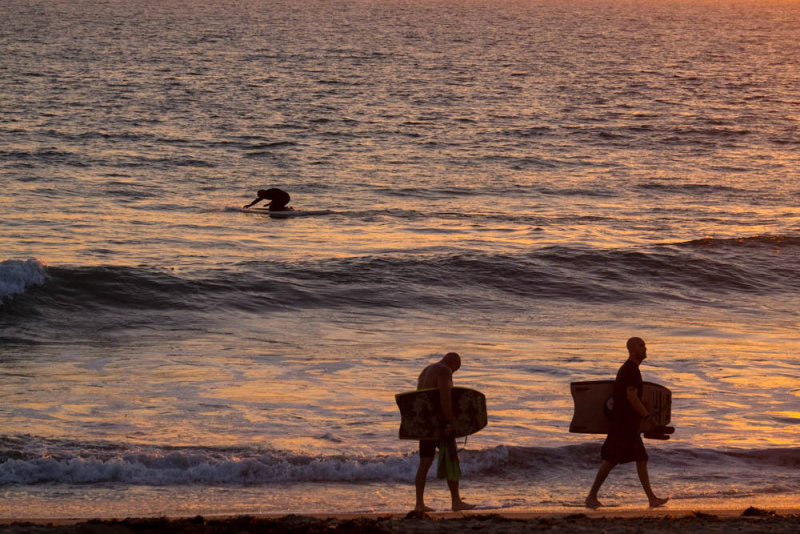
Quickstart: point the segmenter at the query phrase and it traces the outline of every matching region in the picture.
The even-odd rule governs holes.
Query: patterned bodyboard
[[[574,403],[574,414],[568,431],[575,433],[608,434],[610,422],[606,403],[613,395],[613,388],[614,380],[575,382],[569,384]],[[671,408],[672,394],[668,388],[651,382],[643,382],[642,402],[649,408],[656,425],[669,425],[671,418]],[[650,429],[643,425],[640,431],[644,432]]]
[[[396,402],[400,410],[401,418],[399,433],[399,439],[420,440],[441,440],[443,427],[438,389],[433,388],[406,392],[395,395]],[[468,388],[458,387],[452,387],[452,400],[454,420],[453,427],[455,437],[463,437],[479,431],[487,425],[488,420],[485,396],[479,392]]]

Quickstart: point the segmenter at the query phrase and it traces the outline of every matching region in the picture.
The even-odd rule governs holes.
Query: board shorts
[[[648,457],[641,437],[636,429],[635,433],[610,433],[601,448],[601,459],[616,464],[633,462],[634,461],[647,461]]]
[[[436,440],[419,440],[419,454],[420,458],[433,458],[436,454],[436,449],[440,446],[440,441]]]
[[[452,446],[454,451],[456,451],[456,439],[451,437],[452,438],[446,438],[442,440],[419,440],[419,454],[420,458],[431,458],[435,457],[437,449],[442,449],[443,446]],[[452,453],[457,457],[457,452]]]

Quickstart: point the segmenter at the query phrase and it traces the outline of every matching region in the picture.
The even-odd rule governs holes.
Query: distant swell
[[[783,248],[793,248],[800,247],[800,237],[777,235],[759,235],[755,236],[737,238],[717,239],[710,237],[694,240],[680,244],[682,245],[697,248],[716,248],[721,249],[726,248],[730,249],[735,248],[754,248],[761,247],[775,250],[779,250]]]
[[[771,294],[794,292],[800,281],[800,238],[789,236],[760,236],[737,239],[715,240],[709,238],[643,249],[597,249],[585,247],[551,246],[519,254],[450,253],[352,257],[288,263],[267,261],[247,262],[227,268],[184,274],[162,269],[115,266],[81,267],[49,267],[47,273],[37,260],[3,262],[0,266],[3,296],[18,296],[4,305],[5,320],[23,319],[27,316],[68,311],[122,312],[178,310],[193,311],[228,309],[264,314],[281,310],[303,309],[451,307],[455,305],[476,307],[519,306],[540,299],[595,303],[648,302],[690,299],[701,303],[720,295]],[[45,285],[42,291],[28,291],[32,286]]]
[[[692,183],[678,183],[648,182],[638,185],[640,189],[654,191],[660,193],[674,193],[691,195],[702,194],[710,194],[722,192],[743,192],[740,190],[729,186],[716,184]]]

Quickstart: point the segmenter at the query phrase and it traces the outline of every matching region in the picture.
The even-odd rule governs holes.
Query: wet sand
[[[511,512],[499,514],[463,513],[403,514],[357,514],[213,517],[175,518],[132,518],[121,520],[107,520],[3,521],[0,525],[0,533],[94,534],[161,533],[321,533],[397,533],[480,532],[490,534],[529,532],[573,533],[655,533],[678,532],[705,533],[793,533],[800,532],[800,509],[784,510],[766,510],[752,507],[742,511],[728,510],[712,512],[689,511],[593,512],[570,514]]]

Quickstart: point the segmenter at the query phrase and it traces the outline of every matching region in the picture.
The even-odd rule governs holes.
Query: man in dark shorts
[[[638,476],[649,501],[650,507],[656,507],[664,505],[668,500],[657,497],[651,489],[647,465],[648,457],[643,444],[639,429],[642,420],[651,416],[641,400],[643,384],[639,366],[646,357],[646,346],[644,340],[633,336],[627,343],[629,358],[619,369],[614,383],[613,396],[613,407],[609,432],[601,450],[602,462],[590,492],[585,501],[585,507],[593,509],[602,506],[597,497],[600,488],[610,472],[618,464],[623,463],[636,462]]]
[[[268,200],[272,201],[268,205],[269,211],[285,211],[293,209],[286,206],[290,201],[290,195],[286,192],[277,188],[272,188],[264,190],[258,190],[256,199],[248,205],[243,206],[244,209],[248,208],[263,200]]]
[[[455,457],[456,446],[452,426],[453,415],[452,404],[452,374],[461,367],[461,359],[458,353],[449,352],[439,362],[429,365],[423,369],[418,379],[417,389],[438,388],[441,402],[443,420],[447,422],[444,431],[447,438],[439,442],[432,440],[420,440],[419,445],[420,460],[415,479],[416,491],[416,511],[425,512],[434,510],[424,504],[424,492],[427,474],[433,462],[437,447],[445,446],[451,449]],[[447,483],[450,491],[453,511],[468,510],[476,506],[461,500],[459,492],[459,481],[447,479]]]

